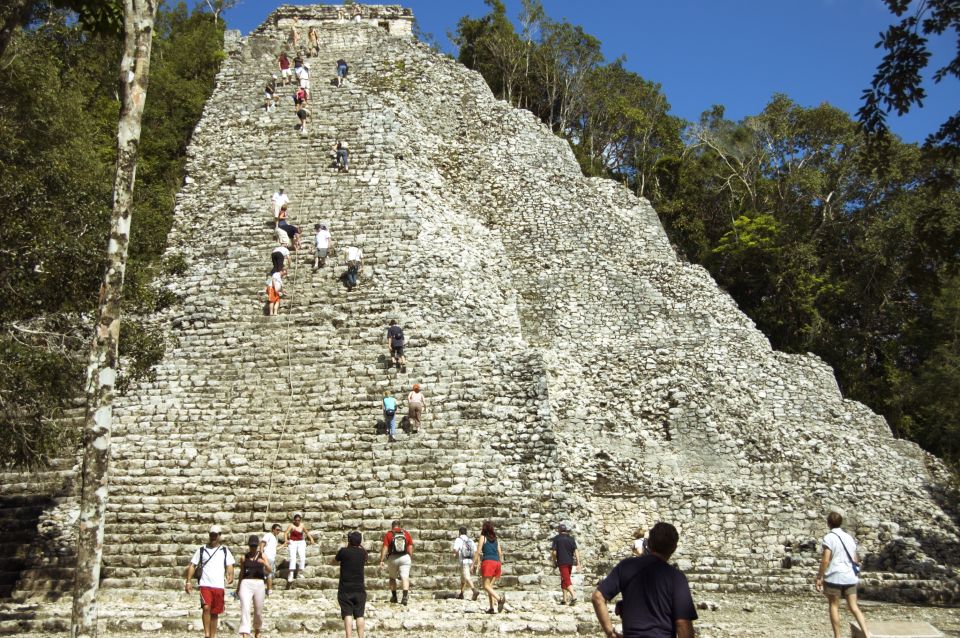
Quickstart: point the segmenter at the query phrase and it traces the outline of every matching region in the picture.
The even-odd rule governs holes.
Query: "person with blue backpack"
[[[396,416],[397,404],[396,399],[385,391],[382,403],[385,423],[389,438],[389,442],[395,442],[396,426]]]

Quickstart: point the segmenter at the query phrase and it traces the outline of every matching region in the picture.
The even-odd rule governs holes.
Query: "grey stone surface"
[[[289,8],[280,10],[249,38],[233,38],[214,93],[194,133],[168,251],[190,264],[185,274],[161,283],[183,299],[181,305],[152,318],[174,338],[154,381],[141,384],[117,404],[111,496],[103,571],[105,589],[177,589],[182,568],[212,520],[224,526],[229,544],[301,510],[320,541],[297,588],[322,591],[335,587],[336,568],[322,564],[352,527],[361,529],[371,550],[391,518],[400,517],[416,537],[415,588],[446,591],[457,583],[447,550],[459,524],[475,530],[489,517],[499,525],[507,550],[506,588],[544,596],[556,586],[546,540],[560,520],[572,524],[586,554],[585,595],[597,576],[627,551],[633,528],[663,520],[677,524],[683,537],[676,558],[699,592],[793,592],[810,590],[827,509],[842,507],[867,559],[863,589],[868,596],[931,602],[956,602],[958,540],[944,466],[912,444],[894,439],[883,419],[841,395],[831,370],[818,357],[779,354],[702,268],[678,260],[651,205],[610,180],[583,178],[569,147],[531,115],[495,99],[479,75],[379,26],[326,19],[329,8],[298,7],[304,25],[315,15],[322,51],[312,60],[312,120],[301,136],[288,95],[276,110],[263,112],[261,93],[284,41]],[[291,220],[304,228],[307,247],[314,222],[327,222],[340,250],[324,270],[312,274],[308,249],[296,255],[280,317],[263,318],[263,289],[273,242],[269,196],[280,185],[291,195]],[[415,381],[423,384],[429,406],[422,431],[391,446],[377,430],[383,390],[402,399]],[[69,578],[69,532],[50,535],[56,561],[41,552],[20,578],[20,597],[62,588]],[[408,337],[408,371],[388,370],[383,332],[391,317],[400,320]],[[359,287],[350,293],[342,286],[343,247],[362,244],[367,262]],[[39,518],[49,530],[68,530],[70,503],[67,497]],[[351,143],[351,173],[339,174],[328,166],[336,138]],[[352,64],[347,84],[339,89],[328,84],[340,56]]]

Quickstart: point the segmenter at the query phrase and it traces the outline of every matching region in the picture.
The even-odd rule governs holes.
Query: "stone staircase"
[[[515,316],[476,317],[469,307],[454,308],[451,285],[469,285],[447,271],[422,236],[425,222],[403,174],[397,122],[389,108],[364,86],[366,60],[375,60],[380,42],[373,27],[353,25],[322,30],[323,55],[312,60],[312,116],[307,135],[297,133],[291,104],[266,113],[259,107],[261,86],[272,70],[279,43],[267,35],[253,36],[223,67],[215,94],[194,137],[193,180],[178,197],[178,220],[170,245],[192,265],[184,278],[170,287],[185,296],[184,305],[169,317],[179,342],[160,367],[156,381],[140,388],[119,408],[103,576],[106,589],[179,589],[184,562],[213,520],[222,524],[232,544],[300,510],[319,541],[319,555],[329,559],[350,529],[361,529],[373,551],[392,518],[401,518],[416,539],[415,588],[448,589],[456,583],[449,547],[460,523],[477,530],[485,518],[502,527],[510,565],[504,584],[521,589],[540,585],[549,527],[565,514],[562,498],[552,502],[555,476],[550,469],[553,448],[543,411],[542,364],[521,340]],[[291,195],[291,220],[302,227],[309,246],[313,222],[326,221],[341,251],[324,270],[312,273],[310,249],[295,255],[279,318],[262,317],[263,287],[273,243],[268,197],[280,185]],[[414,381],[425,387],[429,404],[423,430],[390,445],[381,431],[380,399],[386,390],[403,400]],[[407,372],[388,370],[384,332],[390,318],[399,318],[409,338]],[[367,263],[359,288],[348,292],[340,280],[346,245],[362,245]],[[337,569],[309,556],[307,575],[295,588],[335,589]],[[330,168],[329,152],[338,137],[351,143],[351,171],[343,175]],[[339,89],[323,81],[339,56],[350,60],[355,81]],[[482,342],[495,333],[502,342],[492,349]],[[522,434],[529,429],[545,432],[534,441]],[[383,579],[370,578],[372,587],[385,586]],[[542,468],[525,463],[539,458]]]
[[[547,540],[558,521],[573,522],[588,564],[583,592],[626,551],[634,528],[667,519],[681,528],[680,564],[698,592],[807,592],[811,586],[826,507],[844,507],[865,553],[889,557],[864,574],[864,588],[873,598],[950,603],[960,599],[955,569],[960,543],[956,522],[940,495],[949,478],[940,462],[892,436],[881,418],[841,396],[831,370],[815,357],[778,354],[702,269],[677,260],[651,206],[610,181],[583,178],[568,146],[528,114],[494,99],[480,76],[410,40],[391,36],[374,25],[317,21],[322,51],[312,60],[312,119],[301,136],[290,100],[264,113],[261,94],[284,42],[284,6],[253,35],[235,42],[191,142],[187,182],[178,196],[169,254],[183,256],[189,268],[165,284],[183,303],[154,318],[174,339],[153,381],[133,389],[117,406],[103,577],[108,632],[187,631],[194,603],[178,594],[186,561],[213,521],[223,526],[231,547],[300,511],[320,544],[309,552],[307,573],[283,596],[317,611],[333,610],[337,569],[325,563],[351,529],[361,529],[372,552],[391,519],[400,518],[415,537],[414,590],[429,620],[384,609],[383,628],[427,634],[426,626],[464,635],[500,629],[497,620],[478,621],[435,600],[458,583],[449,547],[458,527],[494,520],[506,546],[505,578],[518,634],[593,632],[588,609],[556,612]],[[18,604],[0,611],[0,632],[40,632],[64,622],[59,603],[36,604],[70,582],[65,562],[10,563]],[[279,317],[263,317],[263,290],[274,243],[269,195],[282,185],[291,196],[290,219],[304,230],[304,250],[294,256]],[[403,400],[414,382],[424,385],[428,406],[422,430],[387,443],[379,406],[384,391]],[[310,271],[312,226],[326,222],[340,250],[319,273]],[[390,369],[384,335],[390,318],[402,323],[408,339],[406,372]],[[349,292],[343,284],[345,246],[362,245],[366,259],[360,286]],[[326,616],[295,611],[286,631],[334,631]],[[71,504],[68,499],[39,512],[40,526],[62,530]],[[342,175],[329,166],[336,139],[350,142],[351,171]],[[327,83],[340,56],[351,63],[350,81],[340,89]],[[386,581],[370,566],[367,584],[381,590]]]

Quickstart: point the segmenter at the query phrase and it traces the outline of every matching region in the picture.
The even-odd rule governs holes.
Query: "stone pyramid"
[[[117,406],[103,577],[106,590],[176,590],[187,559],[212,521],[221,524],[232,546],[301,510],[319,542],[296,589],[335,589],[337,568],[323,564],[351,529],[360,529],[373,550],[392,518],[401,518],[416,540],[415,588],[442,591],[457,586],[449,548],[460,524],[478,532],[483,519],[496,521],[508,552],[505,587],[534,597],[555,589],[547,541],[559,521],[572,525],[589,565],[584,591],[629,548],[634,528],[672,521],[682,534],[676,559],[698,591],[808,591],[828,509],[840,507],[867,557],[863,588],[877,598],[956,602],[960,540],[945,467],[911,443],[894,438],[883,418],[840,394],[832,370],[816,357],[778,353],[705,270],[677,258],[651,205],[611,180],[583,177],[569,146],[529,114],[494,98],[482,77],[410,38],[410,10],[366,5],[358,22],[337,14],[341,7],[282,6],[250,37],[228,37],[229,53],[189,148],[188,177],[178,198],[168,254],[185,259],[186,271],[165,283],[183,302],[153,319],[167,328],[172,342],[154,380],[134,388]],[[74,501],[68,462],[52,468],[45,481],[3,480],[4,520],[30,520],[29,545],[11,545],[7,573],[22,597],[69,588]],[[269,197],[281,185],[290,196],[291,221],[303,228],[307,248],[314,222],[328,224],[339,251],[315,273],[310,249],[295,253],[280,317],[263,317],[264,286],[275,241]],[[276,110],[262,109],[262,92],[296,18],[304,47],[308,25],[320,31],[320,52],[307,60],[313,78],[307,134],[298,133],[288,86]],[[379,404],[385,391],[404,401],[412,383],[422,384],[429,403],[422,430],[387,443]],[[408,340],[406,372],[390,368],[384,334],[391,318],[403,325]],[[347,245],[362,246],[366,263],[359,286],[348,292],[342,280]],[[349,141],[352,167],[345,175],[331,168],[331,150],[338,138]],[[339,89],[330,83],[339,57],[351,63],[348,81]]]

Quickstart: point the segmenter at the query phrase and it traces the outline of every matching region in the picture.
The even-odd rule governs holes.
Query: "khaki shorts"
[[[386,564],[388,571],[388,578],[393,579],[401,578],[402,579],[409,579],[410,570],[412,562],[411,558],[409,554],[398,554],[387,557]]]
[[[463,583],[467,583],[471,581],[471,573],[473,562],[472,560],[470,561],[463,561],[461,567],[461,579]]]
[[[823,594],[830,599],[853,596],[857,594],[857,584],[842,585],[825,582],[823,585]]]

